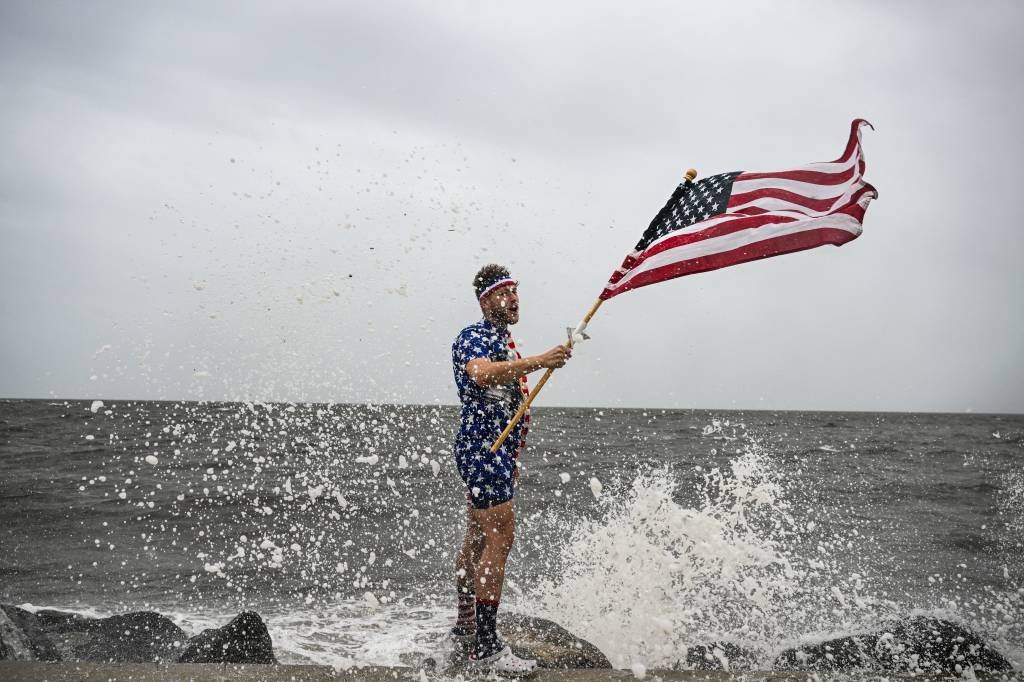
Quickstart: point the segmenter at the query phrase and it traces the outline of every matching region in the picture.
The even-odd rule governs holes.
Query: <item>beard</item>
[[[489,317],[496,323],[505,326],[510,326],[516,324],[519,320],[519,312],[518,308],[514,310],[505,307],[495,306],[488,311]]]
[[[510,326],[516,324],[519,320],[518,312],[515,313],[502,309],[493,312],[493,316],[496,321],[503,325]]]

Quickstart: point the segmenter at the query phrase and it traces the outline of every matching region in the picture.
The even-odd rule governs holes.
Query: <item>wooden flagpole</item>
[[[514,427],[522,417],[553,372],[554,368],[548,368],[541,379],[530,392],[513,417],[490,449],[490,453],[495,453],[511,432]],[[581,329],[589,322],[603,302],[599,297],[595,302],[585,316],[577,329]],[[691,168],[685,172],[685,183],[693,182],[697,175],[697,171]],[[573,335],[569,336],[568,345],[571,349],[573,343]]]
[[[495,452],[507,438],[514,427],[525,413],[536,396],[550,377],[554,370],[553,368],[549,368],[530,392],[526,399],[521,405],[518,410],[490,449],[491,454]],[[596,312],[603,302],[603,299],[598,298],[584,317],[580,326],[586,325]],[[571,348],[573,344],[573,336],[570,336],[567,345]]]

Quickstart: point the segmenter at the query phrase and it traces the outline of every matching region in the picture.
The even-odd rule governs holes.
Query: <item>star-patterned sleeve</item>
[[[465,368],[469,361],[479,358],[490,358],[490,345],[487,338],[474,329],[467,329],[464,333],[460,335],[455,344],[454,350],[455,362],[459,369],[465,372]]]

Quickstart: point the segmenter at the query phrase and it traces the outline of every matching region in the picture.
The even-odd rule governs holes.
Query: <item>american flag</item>
[[[606,300],[630,290],[670,279],[828,244],[839,246],[859,236],[867,205],[878,195],[874,187],[864,181],[865,162],[860,139],[861,126],[870,124],[861,118],[852,122],[848,144],[842,156],[833,162],[814,163],[795,169],[776,172],[727,172],[679,185],[661,211],[656,215],[636,246],[611,277],[599,298]]]

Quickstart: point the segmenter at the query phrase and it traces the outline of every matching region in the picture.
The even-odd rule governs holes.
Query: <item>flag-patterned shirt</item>
[[[524,399],[525,378],[499,386],[485,387],[478,385],[466,371],[466,366],[472,359],[483,358],[495,362],[514,360],[519,357],[507,327],[494,325],[485,319],[466,327],[459,333],[452,345],[452,357],[455,382],[462,406],[460,427],[456,440],[458,446],[489,449],[516,412]],[[517,423],[499,451],[515,459],[525,442],[528,419]]]

